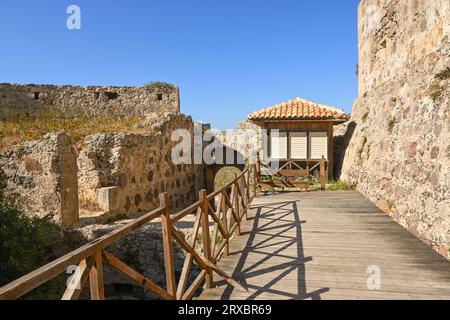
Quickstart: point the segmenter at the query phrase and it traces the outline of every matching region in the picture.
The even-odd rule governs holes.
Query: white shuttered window
[[[291,153],[290,158],[295,159],[307,159],[307,133],[305,132],[290,132],[290,151]]]
[[[328,141],[327,132],[310,132],[310,150],[311,156],[310,154],[311,159],[321,159],[323,155],[324,159],[328,159]]]
[[[271,141],[270,139],[271,147],[271,157],[275,159],[287,159],[287,133],[285,132],[275,132],[271,133]]]

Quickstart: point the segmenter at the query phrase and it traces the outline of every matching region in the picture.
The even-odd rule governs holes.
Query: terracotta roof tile
[[[350,117],[343,110],[325,105],[322,105],[306,100],[297,97],[296,99],[254,112],[248,116],[249,120],[257,121],[272,120],[324,120],[328,119],[333,120],[346,120]]]

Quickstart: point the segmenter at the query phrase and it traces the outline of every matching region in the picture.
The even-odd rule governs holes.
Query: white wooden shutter
[[[285,132],[273,132],[271,135],[271,157],[275,159],[287,159],[287,133]]]
[[[328,159],[328,141],[327,132],[311,132],[310,135],[310,150],[311,156],[310,154],[311,159],[321,159],[323,155],[324,159]]]
[[[307,133],[305,132],[290,132],[290,151],[291,153],[290,158],[295,159],[307,159]]]

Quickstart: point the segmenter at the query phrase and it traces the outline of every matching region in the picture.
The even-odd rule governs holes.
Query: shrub
[[[41,219],[37,218],[30,218],[26,216],[19,210],[10,206],[5,199],[3,191],[6,186],[4,176],[0,174],[0,286],[5,285],[38,268],[55,259],[56,257],[54,250],[60,238],[58,234],[59,230],[57,226],[52,222],[51,217]],[[52,299],[56,293],[59,299],[64,289],[65,282],[63,277],[58,277],[36,289],[24,297],[27,299]]]
[[[442,96],[443,92],[442,90],[436,90],[438,91],[433,91],[435,92],[431,93],[430,97],[432,98],[433,102],[435,102]]]
[[[176,86],[170,83],[164,82],[154,81],[156,82],[151,82],[143,86],[146,88],[151,89],[157,88],[158,89],[168,90],[172,90],[176,88]]]
[[[450,67],[447,67],[446,70],[443,71],[439,73],[435,76],[437,78],[435,79],[443,80],[450,79]]]

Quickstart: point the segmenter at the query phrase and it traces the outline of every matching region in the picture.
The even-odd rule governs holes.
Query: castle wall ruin
[[[449,256],[450,240],[450,126],[449,120],[450,100],[450,2],[446,0],[423,1],[415,0],[362,0],[359,7],[359,97],[353,107],[351,126],[353,131],[345,145],[346,149],[341,178],[358,184],[358,190],[396,220],[401,225],[445,256]]]
[[[151,113],[162,115],[167,112],[180,112],[180,99],[178,87],[166,84],[157,84],[140,87],[90,86],[86,87],[62,85],[38,85],[32,84],[26,85],[5,83],[0,85],[0,119],[7,119],[18,116],[27,117],[59,117],[63,118],[84,117],[142,117]]]

